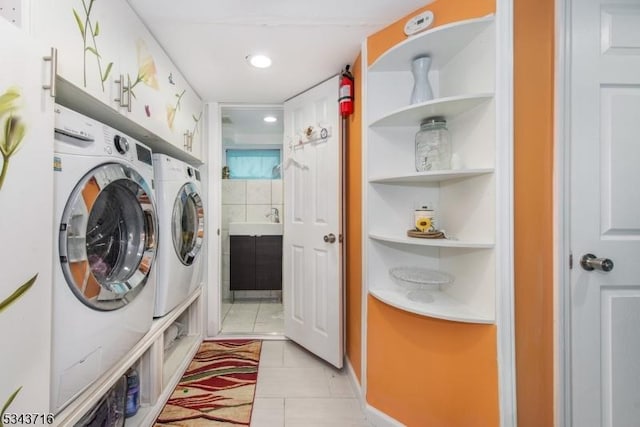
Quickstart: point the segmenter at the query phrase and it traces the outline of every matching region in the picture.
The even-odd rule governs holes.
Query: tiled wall
[[[229,222],[268,222],[272,220],[266,217],[274,206],[278,209],[280,216],[280,221],[283,222],[283,189],[282,180],[231,180],[222,180],[222,259],[223,299],[228,300],[230,296],[230,277],[229,273],[230,259],[229,228]],[[241,297],[238,293],[236,296]]]

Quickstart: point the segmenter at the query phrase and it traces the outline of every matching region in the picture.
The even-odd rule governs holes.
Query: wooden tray
[[[415,230],[408,230],[407,232],[407,236],[410,237],[418,238],[437,239],[441,239],[446,238],[443,232],[438,230],[426,232],[423,232]]]

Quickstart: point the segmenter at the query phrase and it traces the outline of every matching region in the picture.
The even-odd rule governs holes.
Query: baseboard
[[[363,396],[361,385],[349,360],[345,358],[345,364],[352,387],[359,401],[361,407],[368,421],[375,427],[407,427],[398,421],[368,404],[364,395]]]
[[[378,427],[406,427],[405,425],[370,405],[367,404],[365,408],[365,414],[368,420],[373,426]]]

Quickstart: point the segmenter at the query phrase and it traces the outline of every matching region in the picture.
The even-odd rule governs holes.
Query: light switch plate
[[[426,11],[421,13],[410,18],[405,24],[404,31],[407,36],[410,36],[425,30],[433,23],[434,17],[434,13],[430,11]]]
[[[22,26],[22,0],[0,0],[0,16],[4,17],[4,18],[18,27]]]

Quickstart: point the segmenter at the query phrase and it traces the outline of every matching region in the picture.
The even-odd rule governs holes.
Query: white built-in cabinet
[[[201,100],[128,3],[124,0],[97,1],[93,0],[40,0],[32,5],[32,26],[35,37],[48,41],[58,49],[58,76],[61,81],[58,102],[71,108],[80,109],[84,113],[115,127],[148,144],[155,152],[162,152],[195,164],[202,159],[201,145],[203,104]]]
[[[366,230],[365,269],[368,292],[383,303],[420,315],[461,322],[495,323],[498,252],[498,211],[503,204],[496,178],[499,173],[508,169],[496,155],[504,141],[497,140],[498,113],[496,106],[496,34],[494,16],[488,16],[440,26],[411,37],[390,49],[369,66],[366,72],[365,155]],[[445,116],[455,159],[451,170],[416,172],[414,164],[415,138],[421,120],[433,116]],[[434,290],[429,298],[410,298],[407,291],[392,281],[388,270],[401,266],[416,266],[446,271],[455,277],[454,282]],[[410,106],[413,77],[411,70],[412,58],[427,53],[432,59],[429,79],[435,99]],[[407,237],[407,230],[413,228],[413,210],[423,205],[436,209],[436,227],[445,231],[448,239],[427,239]]]
[[[48,425],[49,391],[51,330],[51,298],[53,227],[53,170],[52,166],[53,144],[53,101],[50,90],[43,89],[51,81],[51,64],[42,60],[50,54],[50,46],[37,44],[0,16],[0,56],[3,62],[0,70],[0,147],[3,153],[0,158],[0,329],[2,336],[2,351],[0,367],[0,406],[3,416],[0,425]],[[15,418],[21,414],[28,414],[20,418]]]

